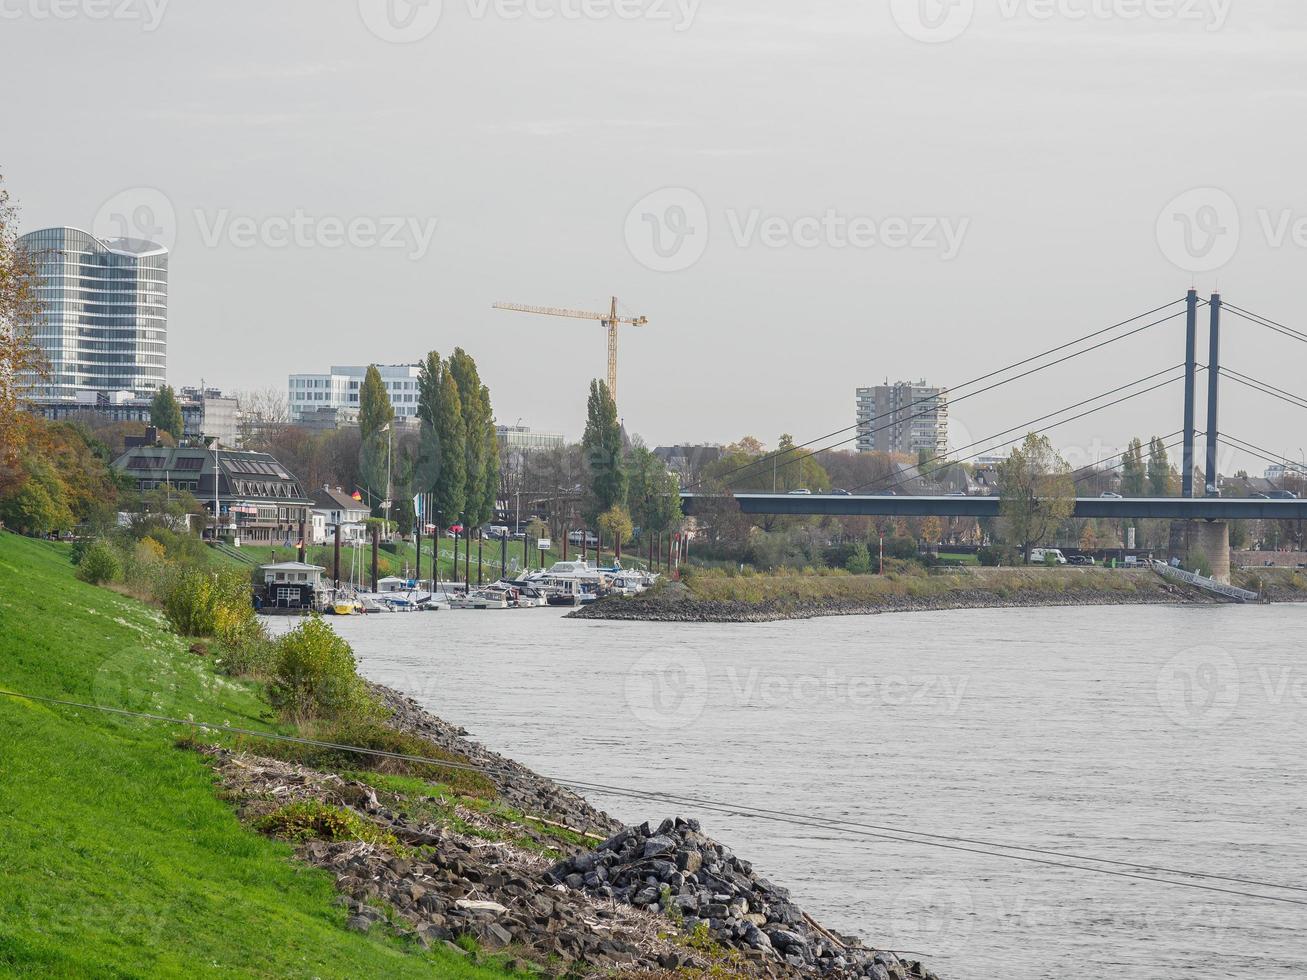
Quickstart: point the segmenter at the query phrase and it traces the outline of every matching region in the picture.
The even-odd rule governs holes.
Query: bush
[[[981,547],[976,555],[981,566],[996,567],[1000,565],[1011,566],[1022,564],[1014,549],[1000,546]]]
[[[335,633],[319,616],[312,616],[277,640],[273,661],[269,693],[272,703],[287,717],[298,722],[316,718],[365,720],[377,716],[379,708],[356,671],[356,662],[350,645]]]
[[[104,539],[97,539],[82,549],[78,557],[77,574],[82,580],[96,585],[115,580],[122,572],[116,549]]]
[[[175,631],[185,636],[213,637],[225,644],[234,645],[258,636],[262,629],[255,616],[247,577],[238,568],[213,571],[190,566],[172,569],[160,585],[161,593],[159,597],[166,617]]]
[[[329,805],[315,799],[306,799],[285,806],[259,819],[255,825],[258,830],[280,839],[297,842],[312,839],[332,841],[358,841],[392,847],[397,843],[395,837],[382,831],[376,826],[350,810]]]
[[[871,571],[872,559],[865,543],[858,542],[846,560],[844,566],[848,572],[857,575],[865,575]]]

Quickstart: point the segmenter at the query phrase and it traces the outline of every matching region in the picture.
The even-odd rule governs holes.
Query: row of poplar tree
[[[360,472],[374,516],[382,516],[387,492],[393,502],[391,515],[401,533],[411,533],[417,522],[412,499],[421,494],[430,502],[426,520],[443,527],[461,524],[475,528],[493,519],[499,481],[499,451],[489,390],[480,379],[475,359],[459,347],[447,359],[430,351],[421,362],[418,376],[417,415],[420,424],[416,435],[394,431],[395,412],[378,369],[370,366],[360,387],[359,420],[361,440]]]

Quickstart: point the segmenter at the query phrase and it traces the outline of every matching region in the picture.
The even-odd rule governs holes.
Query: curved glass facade
[[[130,391],[142,396],[150,395],[166,382],[168,250],[156,243],[131,239],[102,240],[79,229],[65,227],[39,230],[20,237],[17,243],[36,257],[42,282],[37,293],[43,308],[35,328],[35,338],[49,361],[49,375],[35,385],[31,394],[43,400],[74,400],[77,391]]]

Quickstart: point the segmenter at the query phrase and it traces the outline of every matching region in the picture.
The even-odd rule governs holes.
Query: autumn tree
[[[155,392],[150,407],[150,424],[161,432],[166,432],[179,440],[184,434],[184,422],[180,404],[172,387],[164,384]]]
[[[616,556],[620,559],[622,545],[631,539],[633,532],[633,522],[630,514],[623,505],[615,505],[599,516],[597,522],[599,528],[605,538],[612,541]]]
[[[45,372],[45,359],[33,336],[33,327],[40,311],[37,295],[39,276],[35,258],[25,249],[18,246],[18,214],[0,177],[0,486],[18,479],[12,471],[18,463],[31,431],[33,418],[22,409],[33,381]]]
[[[1000,494],[1000,511],[1006,536],[1021,548],[1025,560],[1029,562],[1030,550],[1053,534],[1061,524],[1072,516],[1075,506],[1075,488],[1069,467],[1052,446],[1046,436],[1030,433],[997,468]]]

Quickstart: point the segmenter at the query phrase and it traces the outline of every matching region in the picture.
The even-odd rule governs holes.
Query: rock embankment
[[[691,935],[705,931],[712,940],[737,954],[738,960],[764,971],[786,968],[793,971],[831,977],[934,978],[919,962],[900,960],[895,953],[865,948],[858,940],[836,934],[821,927],[792,901],[788,891],[757,875],[750,864],[703,834],[697,820],[667,819],[654,830],[648,823],[623,829],[593,851],[576,855],[551,868],[547,878],[577,891],[645,909],[661,909]]]
[[[841,597],[778,599],[750,602],[734,600],[704,600],[689,595],[669,596],[658,594],[627,598],[614,596],[573,611],[568,617],[599,620],[718,623],[766,622],[825,617],[972,609],[1206,603],[1217,601],[1190,589],[1160,582],[1142,590],[1021,590],[1005,593],[983,588],[959,589],[924,596],[892,593],[860,598]]]
[[[415,792],[218,746],[196,746],[206,754],[242,820],[266,833],[296,842],[298,858],[333,874],[351,930],[388,929],[424,947],[475,940],[478,950],[512,959],[518,969],[542,975],[572,977],[631,973],[646,978],[708,976],[896,980],[935,979],[923,966],[825,929],[797,906],[787,891],[756,874],[750,864],[704,834],[696,821],[677,818],[627,828],[553,782],[472,742],[463,730],[447,724],[393,689],[373,688],[394,713],[389,724],[463,756],[493,779],[499,793],[494,800],[463,798],[437,786]]]

